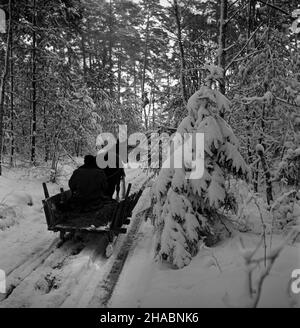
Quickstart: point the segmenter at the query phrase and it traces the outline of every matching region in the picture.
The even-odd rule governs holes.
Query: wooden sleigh
[[[110,220],[104,224],[101,220],[101,209],[92,209],[84,212],[78,211],[68,211],[62,210],[62,205],[70,200],[72,194],[70,190],[64,191],[62,188],[60,193],[50,197],[46,183],[43,183],[43,187],[45,198],[43,201],[43,206],[49,231],[60,232],[61,244],[77,233],[90,233],[107,234],[109,244],[106,249],[106,255],[110,256],[112,252],[114,242],[119,234],[126,234],[127,230],[126,226],[129,225],[132,212],[138,201],[142,193],[142,190],[136,193],[129,195],[131,187],[129,183],[124,199],[118,202],[113,212]]]

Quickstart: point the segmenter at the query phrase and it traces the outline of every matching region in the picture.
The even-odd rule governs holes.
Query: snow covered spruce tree
[[[222,210],[234,205],[234,199],[225,186],[226,176],[230,174],[245,178],[248,174],[248,168],[239,151],[239,143],[229,125],[218,114],[230,108],[230,101],[213,86],[222,75],[221,69],[214,66],[207,66],[210,73],[205,83],[189,100],[187,106],[189,115],[183,119],[177,130],[177,135],[199,133],[204,133],[204,164],[204,175],[197,179],[187,179],[187,174],[191,169],[191,165],[183,155],[181,168],[162,168],[153,186],[155,223],[156,231],[156,254],[160,259],[168,262],[177,268],[181,268],[189,264],[193,256],[197,254],[200,240],[209,245],[218,240],[217,225],[221,226]],[[174,138],[173,154],[178,147],[182,146],[179,138]],[[195,159],[195,143],[191,143],[190,151]]]

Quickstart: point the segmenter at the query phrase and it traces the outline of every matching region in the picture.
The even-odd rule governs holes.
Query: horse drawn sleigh
[[[43,186],[45,198],[43,201],[43,206],[49,231],[60,232],[60,245],[77,233],[88,233],[105,234],[108,239],[108,244],[105,253],[107,257],[111,256],[113,249],[113,245],[119,234],[127,234],[127,228],[125,227],[129,225],[132,212],[138,201],[142,193],[142,190],[136,193],[130,195],[131,185],[129,183],[124,199],[120,201],[112,200],[116,203],[108,220],[103,220],[103,207],[97,208],[92,207],[85,210],[72,209],[70,210],[67,205],[71,198],[72,194],[70,190],[64,191],[62,188],[60,193],[50,197],[46,183],[43,183]]]

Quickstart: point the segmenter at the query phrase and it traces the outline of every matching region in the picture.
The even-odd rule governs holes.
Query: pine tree
[[[210,73],[206,80],[206,84],[189,99],[187,106],[188,116],[183,119],[177,130],[178,133],[205,133],[205,169],[203,177],[199,179],[185,179],[186,175],[189,171],[189,163],[183,162],[182,168],[163,168],[160,172],[153,188],[155,202],[154,211],[156,218],[155,222],[156,232],[156,253],[159,258],[167,261],[178,268],[188,265],[198,250],[199,240],[207,243],[215,234],[214,241],[217,237],[215,228],[221,219],[220,210],[230,197],[225,182],[228,173],[245,178],[248,174],[248,168],[239,151],[239,143],[229,125],[220,117],[218,113],[229,110],[230,106],[229,100],[215,88],[212,88],[213,84],[223,76],[221,69],[213,66],[207,66]],[[180,145],[174,141],[175,149]],[[194,144],[191,151],[195,152]]]

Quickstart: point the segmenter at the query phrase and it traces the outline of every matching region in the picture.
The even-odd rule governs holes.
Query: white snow
[[[153,254],[153,226],[147,221],[141,229],[137,246],[127,262],[109,306],[116,307],[151,307],[155,308],[166,307],[241,307],[245,305],[245,290],[244,285],[247,273],[243,263],[243,258],[239,248],[239,239],[241,236],[247,248],[254,248],[259,241],[259,237],[248,233],[235,236],[214,248],[203,247],[188,267],[178,270],[174,270],[167,265],[155,261]],[[288,287],[292,270],[300,266],[300,243],[293,245],[287,245],[282,252],[264,283],[259,307],[300,307],[300,296],[292,295]],[[273,242],[274,247],[281,243],[281,238],[277,236]],[[262,256],[263,252],[261,248],[257,256]]]
[[[75,242],[71,241],[67,242],[60,248],[55,247],[59,241],[58,235],[48,231],[42,205],[43,193],[42,182],[47,182],[49,175],[49,170],[42,170],[38,168],[29,170],[25,168],[5,170],[3,176],[0,177],[0,220],[3,224],[0,229],[0,269],[6,272],[7,280],[7,289],[9,296],[6,300],[4,295],[0,295],[0,307],[89,307],[99,284],[110,269],[115,258],[116,254],[107,260],[102,255],[106,239],[101,235],[92,235],[84,237],[84,241]],[[59,184],[47,184],[51,196],[58,193],[61,187],[67,188],[67,182],[77,163],[70,163],[60,166]],[[147,176],[139,170],[131,170],[127,172],[127,182],[133,182],[132,192],[139,190],[140,186],[147,180]],[[124,239],[121,235],[115,246],[118,250],[122,245]],[[94,304],[98,307],[102,304]],[[78,164],[83,161],[79,159]]]
[[[48,178],[33,170],[28,175],[27,171],[14,169],[9,171],[4,170],[4,176],[0,177],[0,213],[9,220],[8,226],[0,230],[0,269],[4,270],[8,276],[8,284],[16,286],[7,300],[2,300],[0,295],[0,307],[102,307],[96,296],[105,276],[114,263],[115,253],[108,261],[100,256],[102,244],[97,237],[87,240],[86,244],[68,242],[60,249],[53,248],[58,240],[55,234],[48,232],[42,207],[43,193],[41,183]],[[191,259],[190,265],[177,270],[164,262],[157,261],[154,256],[154,228],[149,220],[143,223],[136,237],[135,244],[131,250],[108,306],[121,307],[237,307],[247,306],[247,294],[245,290],[247,279],[247,271],[240,248],[240,237],[248,252],[260,242],[261,224],[258,209],[247,189],[246,184],[237,183],[236,188],[244,196],[238,201],[244,206],[240,215],[244,217],[252,231],[245,233],[236,232],[232,237],[212,248],[199,244],[199,254]],[[292,294],[289,288],[292,271],[300,267],[300,247],[299,238],[293,243],[288,243],[276,261],[263,286],[259,307],[300,307],[300,296]],[[132,192],[138,190],[147,177],[139,170],[127,170],[127,181],[134,181]],[[66,187],[67,179],[73,169],[72,164],[61,168],[63,177],[60,184],[47,184],[51,195],[59,191],[60,186]],[[185,211],[186,224],[176,228],[184,228],[191,238],[199,221],[195,219],[195,214]],[[143,212],[151,206],[151,190],[147,187],[136,209],[136,213]],[[296,202],[293,207],[294,229],[299,232],[300,207]],[[273,234],[272,250],[282,243],[283,235]],[[185,206],[177,199],[172,209],[174,213],[181,212]],[[267,233],[267,253],[270,254],[270,233]],[[261,245],[256,258],[262,257],[265,251]],[[259,201],[263,215],[267,215],[263,203]],[[265,217],[266,224],[271,224],[271,218]],[[123,239],[120,239],[117,249],[122,247]],[[256,280],[259,271],[253,276]]]
[[[8,219],[0,219],[0,226],[2,221],[14,221],[8,229],[0,229],[0,268],[8,273],[21,262],[33,254],[49,247],[54,238],[53,234],[48,232],[46,223],[42,207],[43,192],[42,187],[42,183],[43,179],[30,179],[24,178],[24,171],[5,172],[0,178],[0,212],[4,207],[8,213]],[[49,190],[51,194],[59,191],[59,185],[49,185]]]

